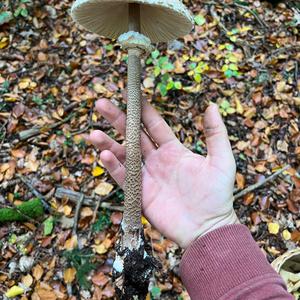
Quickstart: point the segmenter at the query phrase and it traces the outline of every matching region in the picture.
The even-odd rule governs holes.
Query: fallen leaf
[[[268,223],[268,229],[269,233],[274,234],[274,235],[278,234],[280,227],[278,223],[274,223],[270,222],[272,223]]]
[[[34,278],[38,281],[40,280],[44,272],[42,267],[38,264],[35,267],[34,265],[33,271],[32,273]]]
[[[14,286],[12,287],[6,292],[5,296],[9,298],[13,298],[24,293],[25,290],[22,288],[18,286]]]
[[[8,46],[9,44],[9,39],[6,37],[2,37],[0,40],[0,49],[2,49]]]
[[[75,280],[76,273],[76,269],[74,268],[67,268],[64,272],[64,281],[66,284],[71,283]]]
[[[102,272],[100,272],[96,274],[92,277],[92,282],[96,285],[100,287],[104,287],[107,283],[109,280],[107,276]]]
[[[284,240],[290,240],[291,238],[291,234],[288,230],[284,230],[282,233],[282,236]]]
[[[96,166],[92,171],[92,175],[95,177],[102,175],[104,173],[104,169],[98,166]]]
[[[113,189],[113,185],[106,182],[101,182],[95,189],[95,193],[101,196],[105,196],[109,194]]]
[[[73,236],[65,242],[64,247],[67,250],[72,250],[77,247],[78,243],[77,238],[75,235]]]
[[[33,281],[33,277],[29,274],[27,275],[22,277],[22,282],[25,286],[30,287],[32,285]]]
[[[106,253],[108,251],[112,244],[112,242],[110,238],[106,238],[100,245],[95,245],[94,248],[97,253],[101,255]]]

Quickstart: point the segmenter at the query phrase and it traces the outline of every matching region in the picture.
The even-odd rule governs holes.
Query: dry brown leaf
[[[33,281],[33,277],[29,274],[26,274],[28,275],[22,277],[22,280],[21,280],[24,285],[28,287],[30,287],[32,285]]]
[[[42,267],[38,264],[37,265],[33,267],[33,271],[32,273],[34,278],[38,281],[40,280],[43,275],[44,272]]]
[[[109,278],[102,272],[98,272],[100,273],[96,273],[92,278],[92,282],[96,285],[100,287],[104,287],[107,283],[109,280]]]

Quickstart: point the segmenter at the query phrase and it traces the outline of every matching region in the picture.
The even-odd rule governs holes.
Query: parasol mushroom
[[[146,253],[141,222],[142,185],[141,170],[142,162],[140,144],[141,112],[142,108],[141,99],[141,56],[152,51],[151,42],[167,42],[189,33],[193,26],[193,18],[187,9],[180,0],[77,0],[71,9],[72,18],[87,30],[112,39],[117,39],[123,48],[128,51],[128,92],[126,138],[126,174],[124,192],[125,190],[125,209],[123,217],[121,242],[115,259],[114,268],[117,290],[121,299],[143,299],[147,292],[149,280],[154,266],[154,260]]]

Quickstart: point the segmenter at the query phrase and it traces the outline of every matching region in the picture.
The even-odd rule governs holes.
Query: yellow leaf
[[[18,85],[20,89],[33,89],[38,85],[29,78],[24,78],[22,79],[21,79]]]
[[[237,97],[235,97],[236,109],[237,113],[242,114],[244,113],[244,109],[240,101]]]
[[[9,39],[6,37],[4,37],[0,39],[0,49],[2,49],[8,46],[9,42]]]
[[[21,79],[21,80],[18,85],[20,89],[25,89],[29,87],[30,83],[30,79],[28,78],[25,78]]]
[[[107,90],[102,84],[98,83],[97,83],[93,85],[94,90],[98,93],[102,93],[103,94],[107,92]]]
[[[92,121],[96,123],[98,120],[98,118],[96,114],[94,112],[92,115]]]
[[[279,230],[280,227],[278,223],[274,223],[270,222],[272,223],[268,223],[268,229],[269,233],[274,234],[274,235],[278,234]]]
[[[23,294],[24,290],[24,289],[18,286],[14,286],[8,290],[5,295],[7,296],[5,297],[12,298],[13,298],[19,295]]]
[[[142,215],[141,221],[143,225],[145,225],[149,224],[148,220],[143,216]]]
[[[76,269],[74,268],[69,268],[65,270],[64,273],[64,279],[65,283],[72,283],[74,281],[76,273]]]
[[[111,247],[112,243],[111,239],[107,238],[99,245],[95,245],[94,248],[97,253],[101,255],[101,254],[105,254],[109,249]]]
[[[97,166],[93,169],[92,174],[95,178],[96,177],[102,175],[104,173],[104,169],[98,166]]]
[[[113,189],[113,185],[110,184],[106,182],[101,182],[95,189],[95,193],[101,196],[105,196],[109,194]]]
[[[286,240],[290,240],[291,238],[291,234],[288,230],[284,230],[282,233],[282,235],[285,241]]]
[[[108,250],[103,244],[101,244],[94,247],[94,248],[97,253],[101,255],[106,253]]]
[[[67,250],[72,250],[76,248],[78,244],[77,238],[75,235],[73,236],[65,242],[64,248]]]

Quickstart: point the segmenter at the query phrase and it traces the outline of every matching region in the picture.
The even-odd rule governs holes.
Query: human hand
[[[205,133],[208,153],[206,157],[193,153],[179,142],[169,126],[154,108],[148,103],[144,102],[142,120],[152,140],[143,132],[141,138],[142,152],[144,160],[143,173],[143,213],[150,222],[165,236],[185,248],[196,238],[205,234],[210,231],[225,225],[239,223],[233,208],[233,189],[236,166],[225,126],[220,115],[216,104],[211,104],[205,112],[204,121]],[[125,178],[125,146],[118,143],[101,131],[95,130],[90,135],[88,140],[101,150],[100,158],[104,165],[115,180],[122,188]],[[102,99],[96,102],[96,108],[101,114],[106,119],[124,136],[125,128],[126,118],[125,114],[108,100]]]

